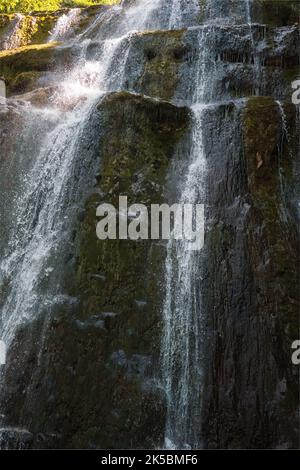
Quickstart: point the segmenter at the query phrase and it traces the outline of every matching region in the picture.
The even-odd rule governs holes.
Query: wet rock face
[[[180,81],[181,71],[188,54],[189,47],[184,44],[184,30],[162,31],[149,32],[138,34],[133,38],[130,58],[128,62],[126,73],[128,80],[126,84],[129,89],[136,90],[141,92],[149,96],[158,97],[164,99],[171,100]]]
[[[73,39],[91,25],[96,17],[104,16],[110,7],[104,5],[79,9],[75,20],[68,25],[62,26],[62,31],[55,34],[56,27],[62,19],[71,14],[74,9],[65,9],[50,13],[44,12],[30,15],[12,14],[0,14],[0,76],[5,77],[8,96],[16,95],[31,91],[38,87],[56,83],[62,78],[53,78],[49,72],[65,70],[71,66],[77,53],[77,47],[59,46],[62,42]]]
[[[238,23],[243,24],[249,15],[251,16],[251,21],[256,23],[267,24],[271,26],[282,26],[293,25],[299,21],[299,6],[297,0],[213,0],[200,0],[200,5],[203,5],[204,18],[217,22],[225,19],[229,23]]]
[[[29,46],[11,51],[6,51],[0,52],[0,74],[5,80],[7,88],[7,96],[18,95],[27,92],[44,85],[55,84],[55,79],[48,80],[47,73],[51,73],[54,69],[58,71],[60,66],[68,67],[73,59],[73,54],[77,54],[68,47],[58,47],[57,43],[53,43]]]
[[[252,13],[254,21],[256,21],[268,24],[272,26],[290,26],[299,23],[299,2],[296,0],[276,0],[276,2],[269,0],[255,0],[253,3],[251,14]]]
[[[39,16],[26,16],[19,14],[0,14],[0,49],[13,49],[31,44],[37,44],[46,42],[49,36],[49,33],[54,26],[58,18],[58,14],[46,14]]]
[[[8,442],[16,442],[16,447],[54,448],[90,448],[155,447],[159,441],[162,446],[165,414],[164,398],[153,384],[154,369],[159,356],[158,339],[160,316],[160,294],[165,247],[158,243],[110,240],[101,243],[96,236],[96,207],[103,201],[118,205],[119,194],[128,195],[129,203],[140,202],[148,204],[162,201],[167,170],[177,142],[182,139],[188,128],[189,114],[187,108],[178,108],[166,102],[161,102],[128,93],[109,94],[99,105],[98,125],[94,138],[100,139],[100,172],[80,214],[80,224],[77,228],[72,245],[69,276],[66,286],[69,296],[55,308],[47,309],[39,320],[21,327],[11,348],[2,382],[5,392],[2,403],[7,411],[3,423],[4,430],[13,422],[30,429],[31,437],[25,441],[16,436]],[[37,337],[44,338],[40,343],[33,340]]]
[[[299,249],[295,211],[291,201],[293,167],[297,158],[296,143],[285,141],[281,147],[282,125],[278,104],[270,97],[257,97],[247,101],[243,109],[230,106],[212,111],[208,114],[206,141],[208,159],[210,167],[208,205],[209,217],[206,248],[207,262],[203,285],[204,293],[205,311],[211,314],[207,316],[209,349],[207,356],[206,394],[204,408],[203,425],[207,448],[297,448],[298,434],[297,402],[298,398],[298,370],[291,362],[291,344],[297,337],[299,329],[299,294],[297,289]],[[295,110],[293,105],[287,104],[285,108],[290,136],[295,128]],[[233,136],[232,147],[225,144],[229,136]],[[211,285],[217,285],[218,289],[211,289]]]
[[[251,32],[248,25],[217,25],[205,25],[205,45],[208,63],[206,72],[213,74],[212,84],[208,88],[207,100],[220,101],[227,99],[256,95],[271,95],[281,100],[289,99],[292,93],[291,82],[297,79],[299,66],[298,44],[299,40],[299,30],[297,26],[274,28],[267,25],[256,24],[252,25]],[[194,84],[193,75],[193,67],[199,56],[199,39],[201,35],[201,29],[192,29],[183,33],[182,41],[183,45],[183,54],[181,59],[180,74],[176,91],[176,99],[187,100],[191,97]]]
[[[7,427],[9,428],[0,428],[0,448],[3,450],[8,450],[12,448],[22,450],[28,449],[32,440],[32,435],[29,431],[21,429]]]
[[[210,18],[215,22],[207,27],[206,59],[214,71],[214,79],[204,100],[213,102],[204,116],[204,146],[208,165],[207,188],[205,262],[199,281],[205,315],[205,365],[202,427],[198,431],[205,448],[296,448],[299,442],[298,393],[299,372],[291,363],[291,344],[299,334],[298,260],[299,242],[295,201],[299,199],[296,175],[299,168],[297,113],[291,102],[291,82],[297,77],[299,34],[294,1],[253,0],[251,11],[255,23],[251,30],[245,22],[245,2],[233,0],[202,0],[199,15],[190,22],[195,28],[133,34],[125,72],[125,91],[108,94],[93,111],[79,163],[83,178],[78,178],[78,167],[74,172],[74,181],[83,185],[80,201],[71,201],[77,220],[72,219],[68,241],[62,248],[59,278],[65,294],[50,305],[42,304],[38,318],[19,327],[9,351],[5,369],[1,370],[1,401],[0,448],[157,448],[163,446],[166,410],[165,398],[155,383],[158,368],[166,247],[158,242],[99,241],[96,236],[96,207],[103,202],[118,205],[119,194],[127,195],[130,203],[162,203],[168,199],[173,168],[187,169],[191,121],[188,108],[192,101],[195,63],[199,58],[199,23]],[[22,191],[22,175],[33,162],[19,159],[15,143],[33,109],[46,107],[62,72],[79,56],[76,46],[49,44],[22,48],[0,54],[0,74],[6,77],[9,95],[22,95],[9,101],[9,111],[0,114],[0,186],[7,193],[0,206],[4,222],[0,227],[0,249],[4,250],[9,237],[10,213],[5,208],[15,193]],[[86,47],[91,59],[101,47],[101,41],[94,40]],[[0,307],[9,289],[8,279],[0,294]],[[87,25],[99,10],[91,9],[85,19]],[[49,283],[46,275],[41,281],[48,293]],[[33,142],[42,145],[36,128]],[[19,106],[33,105],[26,114]],[[221,25],[222,15],[229,15],[229,20]],[[85,157],[92,154],[90,168]],[[285,118],[279,105],[276,101],[281,99]],[[183,177],[181,170],[172,182]],[[178,157],[179,146],[185,147]],[[235,25],[228,24],[234,17]]]

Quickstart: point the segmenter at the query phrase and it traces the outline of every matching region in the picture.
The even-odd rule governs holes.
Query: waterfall
[[[57,22],[53,30],[50,34],[50,41],[54,42],[66,38],[73,26],[79,21],[81,12],[80,8],[73,8],[66,14],[64,14],[58,18]]]
[[[200,256],[199,252],[190,249],[188,240],[178,242],[171,239],[168,245],[165,271],[166,275],[166,295],[163,307],[162,363],[163,383],[167,400],[167,419],[165,437],[165,446],[172,449],[181,448],[199,447],[199,431],[200,421],[202,376],[200,343],[201,327],[201,289],[199,289],[199,260]],[[192,138],[191,161],[187,174],[181,188],[180,203],[199,203],[204,201],[204,195],[205,157],[202,142],[202,124],[203,108],[199,106],[193,109],[193,133]]]
[[[170,449],[183,448],[199,448],[201,444],[201,421],[202,369],[202,360],[201,343],[204,336],[201,291],[201,273],[202,255],[201,251],[191,251],[189,240],[175,241],[171,239],[168,244],[165,269],[166,291],[163,309],[163,329],[161,353],[162,384],[166,394],[167,404],[167,419],[165,433],[165,447]],[[191,95],[192,130],[191,145],[189,161],[187,172],[179,186],[179,200],[181,204],[187,203],[198,204],[205,202],[205,185],[206,163],[205,153],[203,145],[203,124],[207,102],[210,98],[213,83],[210,65],[208,42],[213,33],[213,28],[205,26],[200,29],[197,43],[198,57],[194,65],[193,97]]]
[[[281,136],[279,149],[278,156],[278,178],[280,186],[281,202],[281,211],[283,220],[287,221],[288,217],[287,208],[287,200],[285,190],[284,173],[282,157],[283,153],[284,144],[284,140],[286,140],[288,146],[289,156],[293,162],[293,154],[291,150],[291,146],[290,137],[287,124],[287,120],[284,108],[281,102],[278,99],[276,102],[279,111],[281,124]]]
[[[249,27],[250,32],[250,36],[252,48],[254,68],[254,84],[255,88],[254,93],[256,96],[260,96],[261,76],[262,72],[261,63],[260,57],[258,52],[252,28],[251,2],[251,0],[245,0],[246,4],[246,20]]]
[[[252,19],[251,18],[251,9],[250,0],[245,0],[246,6],[246,20],[250,28],[251,28]]]
[[[182,26],[184,22],[184,15],[188,15],[189,18],[195,17],[199,15],[200,7],[198,0],[186,0],[184,3],[184,9],[181,0],[172,0],[168,26],[168,29],[174,29]]]
[[[284,68],[275,66],[281,56],[281,65],[297,64],[295,27],[276,28],[276,12],[263,38],[263,25],[255,23],[256,8],[251,0],[123,0],[119,5],[85,10],[77,25],[81,10],[74,9],[59,17],[50,40],[62,40],[64,44],[44,44],[2,54],[2,62],[8,93],[25,93],[6,99],[0,110],[1,175],[0,278],[0,338],[7,348],[7,364],[0,369],[0,447],[66,447],[109,448],[113,446],[182,449],[268,445],[275,447],[292,446],[294,422],[293,371],[283,363],[285,356],[290,363],[288,340],[295,329],[296,294],[288,289],[296,270],[296,261],[290,271],[285,259],[297,260],[294,235],[287,232],[295,225],[290,210],[294,190],[291,171],[294,144],[293,111],[288,102],[289,85]],[[205,204],[201,225],[206,225],[205,248],[192,246],[189,239],[102,244],[96,237],[96,206],[102,202],[114,202],[120,192],[145,203]],[[13,16],[7,48],[17,47],[22,15]],[[253,100],[247,97],[263,92],[262,71],[270,87],[269,94]],[[35,26],[48,33],[48,18],[45,22],[34,13]],[[265,164],[255,166],[256,155],[261,154]],[[292,413],[285,416],[286,404]]]
[[[80,169],[81,147],[84,142],[84,136],[90,120],[101,98],[107,93],[121,88],[132,32],[146,29],[148,18],[160,2],[151,0],[147,2],[140,1],[134,6],[126,10],[123,20],[113,31],[112,38],[102,39],[100,52],[91,59],[86,59],[87,49],[91,39],[86,39],[81,42],[81,54],[71,70],[65,74],[64,78],[51,98],[52,107],[39,110],[32,108],[30,127],[34,118],[38,122],[44,122],[44,137],[42,143],[31,158],[35,159],[32,169],[24,177],[22,194],[13,201],[14,224],[11,228],[10,241],[0,264],[0,286],[9,283],[9,290],[2,308],[2,316],[1,337],[9,347],[14,335],[15,330],[22,322],[31,320],[36,317],[43,307],[50,306],[64,299],[60,290],[57,270],[53,266],[54,259],[59,263],[61,245],[67,242],[73,211],[74,202],[78,196],[71,182]],[[48,297],[41,296],[39,291],[42,278],[48,285]],[[87,160],[85,155],[84,166],[92,165]]]
[[[139,0],[132,5],[113,8],[117,20],[111,15],[107,20],[109,27],[104,28],[104,32],[98,27],[102,20],[101,14],[81,37],[80,54],[71,70],[65,76],[52,97],[52,115],[48,118],[44,110],[34,115],[37,120],[45,119],[45,137],[35,156],[34,165],[25,179],[23,193],[15,202],[15,225],[12,229],[9,247],[0,265],[0,282],[9,284],[9,292],[2,309],[2,323],[1,336],[9,347],[15,330],[22,322],[34,320],[43,308],[66,300],[60,289],[58,270],[62,243],[68,243],[69,229],[73,218],[72,206],[79,196],[71,183],[80,165],[81,147],[87,127],[99,101],[108,92],[123,89],[124,75],[132,37],[137,32],[156,29],[173,29],[185,26],[188,19],[199,13],[198,1],[186,1]],[[165,436],[165,448],[195,448],[201,446],[202,350],[203,330],[201,284],[202,252],[190,250],[189,241],[185,240],[178,242],[172,240],[168,243],[165,267],[165,295],[162,311],[163,327],[161,345],[161,380],[166,399],[167,409]],[[199,28],[196,57],[191,78],[193,82],[190,95],[192,128],[187,170],[178,186],[178,196],[181,203],[203,203],[205,199],[205,185],[206,163],[203,141],[203,128],[213,82],[211,71],[212,60],[209,54],[208,42],[213,33],[213,27],[206,25]],[[63,17],[53,33],[52,39],[64,35],[70,24],[70,18]],[[92,57],[86,53],[92,40],[100,45]],[[47,295],[39,293],[41,278],[47,285]],[[91,164],[85,155],[85,166]]]
[[[282,138],[281,142],[283,142],[284,137],[285,137],[289,145],[290,143],[290,137],[287,125],[287,120],[286,116],[282,103],[278,100],[275,102],[277,103],[281,119],[282,129]],[[290,152],[290,156],[292,156],[291,154]]]

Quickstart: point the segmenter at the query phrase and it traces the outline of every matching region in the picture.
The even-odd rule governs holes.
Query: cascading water
[[[163,330],[161,350],[162,383],[166,394],[167,404],[167,418],[165,434],[165,447],[170,449],[183,448],[196,448],[201,446],[201,403],[202,381],[201,340],[204,334],[202,330],[201,288],[199,281],[201,270],[201,251],[191,249],[189,240],[176,241],[171,239],[168,245],[165,271],[166,281],[166,293],[163,309]],[[210,97],[212,82],[209,53],[207,45],[209,39],[213,32],[210,26],[203,26],[198,34],[198,56],[194,66],[193,96],[190,97],[192,104],[192,130],[190,160],[186,175],[179,187],[179,203],[203,204],[205,200],[205,184],[206,162],[203,144],[203,123],[207,101]]]
[[[254,66],[254,94],[259,97],[261,84],[262,69],[261,62],[259,54],[254,37],[252,21],[251,8],[251,0],[245,0],[246,4],[246,20],[249,27],[252,47],[253,60]]]
[[[190,240],[184,241],[170,241],[168,245],[165,274],[166,278],[166,295],[163,308],[162,369],[163,387],[166,393],[167,405],[167,419],[165,437],[165,446],[169,449],[199,447],[200,427],[200,408],[202,379],[200,342],[201,332],[201,294],[198,283],[199,275],[199,252],[190,249]],[[202,203],[204,199],[205,158],[202,143],[202,121],[203,107],[195,106],[193,110],[193,146],[191,150],[191,163],[181,189],[180,203]]]
[[[67,14],[62,14],[64,15],[60,16],[53,30],[50,35],[50,41],[56,42],[54,41],[65,39],[70,32],[74,26],[79,21],[80,17],[81,10],[79,8],[75,8],[70,10]]]
[[[200,8],[198,0],[187,0],[184,5],[184,8],[181,0],[172,0],[170,15],[168,26],[169,29],[172,29],[180,27],[184,24],[184,16],[186,15],[189,19],[198,16]]]
[[[246,19],[249,26],[251,29],[251,21],[252,23],[251,16],[251,9],[250,0],[245,0],[246,6]]]
[[[282,129],[282,141],[284,137],[287,139],[288,144],[290,144],[290,138],[287,123],[287,119],[282,103],[278,100],[275,102],[277,103],[281,119]]]
[[[165,391],[167,403],[167,417],[165,433],[165,447],[170,449],[183,448],[201,448],[201,402],[203,382],[203,357],[202,346],[205,338],[204,321],[204,313],[202,309],[201,277],[203,258],[202,252],[190,250],[189,240],[179,242],[172,240],[168,243],[165,270],[165,298],[163,308],[163,329],[161,349],[161,362],[162,386]],[[221,2],[210,1],[208,10],[209,24],[201,27],[197,43],[198,57],[194,64],[192,94],[189,98],[192,103],[192,144],[190,152],[190,161],[186,175],[179,187],[179,202],[196,204],[204,203],[206,198],[205,191],[206,160],[203,142],[203,127],[205,120],[205,111],[208,106],[213,106],[213,95],[216,70],[216,65],[210,53],[210,44],[214,39],[214,23],[216,17],[220,24],[228,22],[228,18],[224,14]],[[256,55],[251,26],[250,4],[247,0],[242,11],[247,22],[249,24],[254,56]],[[256,70],[259,65],[256,61],[254,66]],[[175,8],[178,8],[178,2],[174,2]]]
[[[24,154],[24,167],[28,159],[28,168],[21,172],[22,190],[10,203],[9,210],[15,215],[10,227],[9,242],[0,265],[1,319],[0,337],[10,346],[17,328],[24,322],[30,322],[56,304],[71,301],[64,294],[59,277],[63,249],[69,242],[72,224],[82,192],[91,187],[97,164],[95,160],[97,142],[85,137],[98,111],[98,105],[106,94],[127,88],[126,73],[133,40],[145,31],[187,29],[187,33],[197,38],[192,48],[170,49],[176,60],[183,53],[188,59],[182,67],[190,67],[189,83],[184,83],[185,89],[178,100],[190,106],[191,124],[188,156],[184,155],[185,172],[179,184],[177,175],[177,203],[204,204],[207,196],[206,183],[208,168],[205,152],[206,111],[214,106],[213,95],[217,68],[214,49],[209,47],[215,39],[216,29],[228,25],[231,11],[226,9],[222,0],[207,1],[206,23],[199,26],[195,19],[200,13],[198,0],[137,0],[136,2],[124,1],[121,5],[100,13],[93,23],[72,43],[77,51],[76,61],[51,93],[48,106],[37,108],[18,100],[14,101],[14,108],[27,122],[18,148],[19,154]],[[201,447],[203,376],[203,343],[205,338],[203,302],[201,281],[205,255],[199,250],[191,250],[189,240],[171,241],[167,243],[164,281],[165,293],[162,309],[162,330],[159,381],[159,387],[164,390],[167,410],[164,447],[171,449]],[[252,31],[250,0],[241,0],[237,14],[240,18],[237,28],[247,32],[247,44],[249,44],[247,24],[249,25],[255,60],[256,52]],[[52,40],[64,38],[77,17],[74,12],[61,18],[52,34]],[[42,137],[34,149],[31,142],[34,128],[38,128]],[[282,119],[282,133],[288,138],[286,121],[282,105],[278,103]],[[219,68],[219,86],[224,77],[220,72],[223,63]]]
[[[45,136],[41,145],[36,151],[34,166],[24,178],[24,188],[21,197],[16,198],[13,209],[16,222],[11,231],[10,242],[0,264],[0,280],[3,285],[9,283],[9,292],[2,308],[2,319],[1,336],[8,346],[14,337],[14,332],[20,323],[35,318],[40,310],[42,300],[39,295],[39,287],[40,279],[46,276],[49,285],[53,273],[52,260],[57,258],[62,241],[66,239],[72,210],[69,206],[75,191],[70,182],[80,159],[80,147],[87,124],[95,108],[104,94],[121,88],[132,31],[146,29],[148,18],[160,3],[157,1],[141,2],[126,11],[123,19],[110,34],[111,38],[102,40],[100,52],[92,59],[86,60],[86,54],[90,39],[81,42],[81,55],[73,69],[66,75],[52,97],[52,108],[32,112],[32,119],[45,120]],[[44,299],[44,304],[55,303],[59,297],[59,287],[56,282],[50,298]],[[97,32],[96,21],[94,27]]]
[[[170,29],[177,28],[198,13],[198,2],[192,1],[188,3],[176,0],[166,3],[159,0],[139,1],[124,10],[116,6],[115,13],[121,17],[116,24],[112,15],[112,27],[107,29],[107,33],[98,32],[97,21],[82,36],[80,58],[55,92],[52,98],[53,108],[48,116],[46,110],[34,113],[35,119],[45,119],[45,128],[50,127],[36,155],[33,167],[26,177],[22,197],[16,199],[14,209],[16,222],[11,234],[9,247],[0,266],[1,280],[5,283],[9,282],[10,289],[2,309],[2,321],[1,336],[9,347],[18,324],[36,317],[43,307],[59,302],[63,296],[56,281],[50,290],[51,276],[57,277],[52,261],[59,257],[60,247],[68,237],[68,224],[73,216],[69,204],[74,198],[74,189],[70,184],[80,157],[80,143],[95,107],[105,93],[122,88],[123,78],[130,47],[130,38],[135,32],[156,28]],[[199,253],[189,250],[188,243],[182,242],[176,246],[170,241],[166,263],[166,280],[167,292],[164,304],[164,328],[162,346],[163,381],[167,399],[166,447],[199,447],[199,402],[201,394],[201,355],[199,339],[201,332],[201,297],[197,279],[199,272]],[[191,97],[193,122],[191,155],[189,169],[179,191],[180,202],[202,202],[204,194],[205,161],[202,142],[203,101],[207,93],[207,62],[205,42],[210,29],[205,27],[200,30],[198,43],[199,57],[196,62],[194,91]],[[60,18],[52,35],[51,40],[62,38],[77,18],[77,10]],[[86,59],[88,47],[91,41],[90,36],[102,45],[92,58]],[[39,295],[39,285],[41,278],[46,278],[49,285],[47,297]]]
[[[278,99],[276,102],[279,111],[281,123],[281,133],[280,146],[278,156],[278,171],[280,187],[281,199],[281,211],[283,220],[287,221],[287,204],[285,190],[283,163],[282,159],[284,144],[285,139],[289,149],[289,155],[292,161],[293,159],[293,155],[291,150],[291,146],[290,137],[288,129],[287,120],[284,108],[281,102]]]
[[[15,332],[22,323],[30,322],[42,315],[46,325],[53,306],[73,301],[65,297],[59,277],[62,247],[68,243],[73,218],[76,217],[76,201],[81,198],[71,182],[79,176],[82,154],[81,147],[84,143],[84,136],[101,98],[108,92],[122,89],[125,68],[130,48],[131,38],[136,31],[142,31],[156,27],[168,29],[171,4],[162,4],[160,0],[146,2],[140,1],[125,10],[119,7],[114,8],[119,20],[116,24],[113,14],[111,18],[112,24],[104,33],[97,29],[97,21],[80,36],[80,55],[71,71],[66,74],[60,84],[56,86],[48,107],[40,109],[32,107],[32,111],[26,107],[26,111],[30,116],[28,127],[33,128],[36,122],[44,135],[42,142],[33,150],[30,141],[20,144],[23,149],[30,149],[31,168],[23,175],[23,192],[10,205],[10,211],[15,214],[9,237],[10,241],[0,263],[0,281],[2,290],[1,327],[1,337],[9,348],[13,341]],[[200,108],[195,107],[194,114],[195,129],[194,134],[193,152],[195,161],[187,181],[187,188],[201,170],[203,161],[197,159],[197,152],[201,147],[201,115]],[[189,261],[182,273],[187,283],[190,283],[190,270],[194,264],[192,253]],[[189,359],[193,360],[194,370],[199,360],[197,350],[193,357],[186,356],[186,374],[189,375]],[[189,406],[193,399],[193,393],[189,393],[186,398],[184,388],[180,393],[184,402],[183,406]],[[99,47],[92,57],[87,51],[92,41],[99,43]],[[92,151],[90,163],[86,154],[84,158],[84,165],[88,167],[92,165]],[[179,341],[170,330],[172,347]],[[186,325],[187,331],[191,326],[192,318],[188,317]],[[181,198],[185,200],[187,196],[186,190],[182,188]],[[195,442],[187,434],[184,442]],[[18,113],[24,113],[23,104],[19,105]],[[188,315],[193,315],[194,298]],[[187,432],[188,424],[184,415],[184,425]],[[201,382],[198,378],[195,382],[197,388]],[[175,396],[170,396],[170,400],[177,400]],[[178,255],[183,256],[184,248]],[[27,139],[32,139],[29,131]],[[173,389],[176,384],[171,380]],[[156,17],[156,10],[161,14]],[[185,321],[184,315],[181,324]]]

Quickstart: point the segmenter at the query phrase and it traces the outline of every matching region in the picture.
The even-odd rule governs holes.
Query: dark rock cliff
[[[204,300],[206,307],[209,344],[206,383],[208,392],[205,398],[204,413],[204,427],[208,447],[213,448],[278,448],[297,447],[299,435],[297,408],[299,402],[298,369],[291,362],[291,344],[299,334],[299,280],[298,276],[299,248],[295,208],[292,204],[292,175],[297,149],[295,140],[292,155],[286,141],[282,148],[279,143],[282,137],[281,116],[277,105],[271,97],[255,97],[248,100],[245,107],[222,109],[217,112],[218,127],[209,132],[207,142],[210,165],[209,222],[210,228],[207,238],[207,270],[204,281]],[[227,126],[233,127],[235,138],[224,152],[224,142],[229,136],[224,128],[224,115]],[[286,108],[290,130],[295,127],[295,108],[287,103]],[[284,175],[284,187],[281,186],[281,164]],[[215,116],[212,112],[208,124],[214,123]],[[211,148],[211,143],[217,141],[217,145]]]
[[[291,363],[291,344],[299,335],[299,240],[298,207],[299,190],[297,179],[299,168],[299,115],[291,100],[291,82],[296,79],[299,68],[299,54],[297,48],[299,33],[297,25],[298,11],[296,2],[254,2],[256,20],[266,23],[263,37],[257,39],[257,48],[262,54],[261,68],[256,69],[252,78],[235,47],[222,60],[239,63],[241,74],[234,73],[233,83],[240,96],[247,95],[259,77],[258,95],[238,103],[231,103],[209,112],[205,134],[207,158],[209,162],[208,191],[208,225],[206,252],[207,260],[203,284],[209,348],[207,354],[206,391],[204,404],[203,427],[207,448],[299,448],[299,369]],[[295,34],[294,46],[287,39],[290,34]],[[286,30],[287,36],[281,38],[281,47],[278,40]],[[244,89],[245,78],[250,81]],[[276,100],[282,100],[282,109]]]

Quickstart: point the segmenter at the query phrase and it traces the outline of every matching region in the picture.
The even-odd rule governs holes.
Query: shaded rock
[[[211,313],[207,318],[208,349],[205,388],[207,392],[204,400],[203,427],[207,448],[265,448],[296,447],[298,439],[298,388],[299,372],[291,363],[291,345],[299,330],[299,293],[297,288],[299,249],[297,229],[292,202],[291,182],[294,177],[292,160],[289,146],[297,144],[290,142],[280,146],[282,122],[278,105],[271,97],[256,97],[247,101],[244,109],[237,107],[227,108],[225,125],[223,108],[216,108],[208,112],[206,124],[207,131],[205,139],[209,165],[209,204],[208,219],[206,251],[207,255],[206,270],[203,281],[203,297],[206,311]],[[295,108],[291,104],[286,109],[289,130],[295,127]],[[224,152],[229,134],[233,137],[232,145]],[[278,393],[279,387],[284,382],[284,393]],[[279,165],[283,165],[281,181]],[[212,283],[218,287],[211,290]]]
[[[252,13],[254,21],[261,21],[264,23],[276,26],[283,26],[292,25],[299,22],[299,4],[298,0],[256,0],[253,2]]]
[[[20,88],[22,92],[32,89],[35,83],[35,79],[38,79],[42,74],[50,70],[57,69],[61,63],[65,65],[71,60],[73,52],[69,48],[57,47],[58,43],[51,43],[49,44],[29,46],[10,51],[6,51],[0,52],[0,73],[5,78],[8,90],[8,94],[11,94]]]
[[[119,193],[127,193],[130,201],[159,202],[163,200],[163,189],[168,168],[176,146],[184,137],[189,125],[189,112],[187,108],[179,108],[169,103],[124,92],[107,95],[93,112],[100,113],[94,125],[94,138],[101,142],[100,155],[94,154],[94,160],[100,164],[101,176],[92,195],[86,197],[85,211],[76,230],[72,248],[75,265],[66,284],[71,299],[77,296],[78,302],[59,301],[46,304],[38,319],[20,326],[10,347],[3,376],[1,402],[7,411],[2,420],[4,427],[13,422],[23,426],[27,423],[33,438],[29,447],[38,448],[153,448],[163,441],[165,414],[165,402],[161,392],[151,381],[159,353],[156,333],[159,329],[161,300],[160,293],[164,254],[164,248],[149,242],[115,240],[99,241],[96,235],[96,208],[100,198],[105,197],[106,202],[115,203]],[[148,298],[143,314],[134,300]],[[132,184],[135,173],[143,176],[138,189]],[[105,273],[100,282],[95,273]]]
[[[7,450],[12,448],[20,450],[24,450],[29,448],[32,441],[33,436],[28,430],[24,429],[20,429],[11,427],[12,428],[6,427],[8,428],[0,428],[0,449],[3,450],[7,449]]]

